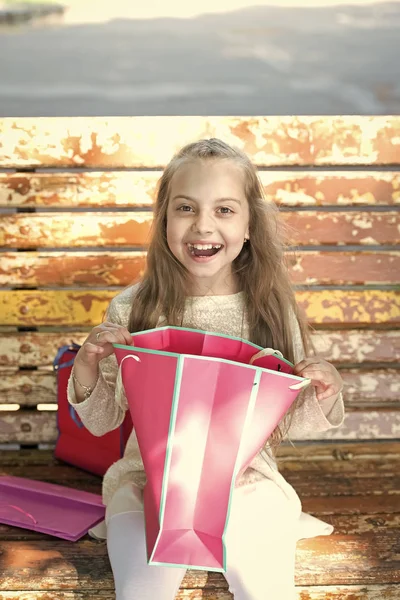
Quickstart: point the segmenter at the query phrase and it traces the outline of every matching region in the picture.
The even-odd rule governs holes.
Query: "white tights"
[[[251,491],[240,488],[234,492],[229,523],[226,537],[227,559],[227,570],[225,576],[235,600],[294,600],[294,576],[296,537],[294,533],[296,516],[283,492],[272,482],[266,480]],[[172,567],[148,566],[146,556],[144,516],[143,511],[130,511],[112,515],[108,523],[107,532],[107,545],[115,582],[116,600],[174,600],[187,569]]]

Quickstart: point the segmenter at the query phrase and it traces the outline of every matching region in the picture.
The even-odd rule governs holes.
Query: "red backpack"
[[[100,476],[104,475],[109,466],[122,457],[126,443],[132,430],[132,423],[129,411],[127,411],[124,421],[120,427],[100,437],[93,435],[85,428],[78,415],[67,399],[67,386],[76,354],[81,346],[77,344],[73,343],[59,348],[53,363],[57,378],[57,398],[58,402],[57,425],[59,433],[55,449],[55,457],[77,467]]]

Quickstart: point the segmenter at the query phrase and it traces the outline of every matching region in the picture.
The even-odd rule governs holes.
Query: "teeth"
[[[215,244],[209,244],[205,245],[197,244],[188,244],[189,248],[192,249],[203,250],[207,250],[215,248],[216,249],[220,249],[221,247],[221,245]]]

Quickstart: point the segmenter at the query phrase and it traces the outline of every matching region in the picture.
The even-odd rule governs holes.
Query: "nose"
[[[213,233],[214,229],[214,221],[211,215],[204,211],[200,211],[196,216],[192,225],[192,230],[200,234],[208,234]]]

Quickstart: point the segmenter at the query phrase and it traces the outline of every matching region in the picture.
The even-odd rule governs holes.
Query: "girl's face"
[[[179,168],[172,178],[167,213],[167,242],[172,253],[187,269],[192,276],[193,285],[192,290],[193,295],[201,295],[209,293],[216,295],[230,294],[238,291],[232,272],[232,264],[241,251],[249,232],[249,209],[244,190],[244,176],[242,170],[233,162],[226,159],[210,159],[206,161],[199,160],[186,164]]]

